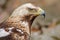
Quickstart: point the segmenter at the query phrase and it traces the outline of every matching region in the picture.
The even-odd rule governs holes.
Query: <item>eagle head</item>
[[[34,15],[34,16],[43,15],[45,18],[45,14],[44,10],[41,9],[41,8],[34,5],[30,3],[26,3],[26,4],[21,5],[17,8],[15,9],[12,15],[13,16],[17,16],[17,15],[21,16],[25,16]]]
[[[41,9],[40,7],[38,7],[30,3],[26,3],[26,4],[21,5],[14,10],[8,20],[7,19],[8,23],[10,25],[10,23],[14,23],[13,26],[16,26],[16,24],[15,23],[17,23],[17,25],[20,25],[20,23],[19,22],[23,21],[23,22],[27,22],[28,25],[30,23],[32,24],[35,18],[37,17],[38,15],[45,15],[45,13],[44,10]],[[26,23],[24,24],[24,27]],[[18,21],[20,21],[18,22]],[[22,24],[22,23],[21,24]],[[15,25],[14,24],[15,24]],[[31,25],[30,25],[31,26]]]
[[[45,14],[44,10],[39,7],[36,6],[30,3],[26,3],[28,4],[24,4],[26,10],[22,12],[25,14],[23,14],[25,18],[31,20],[29,21],[33,21],[37,16],[42,15],[45,19]]]

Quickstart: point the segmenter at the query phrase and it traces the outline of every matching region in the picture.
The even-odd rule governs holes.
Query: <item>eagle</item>
[[[9,32],[9,28],[15,27],[13,29],[10,29],[12,30],[15,29],[15,31],[12,32],[15,33],[15,31],[17,31],[17,29],[21,29],[26,34],[25,36],[23,35],[19,37],[21,37],[24,36],[25,39],[22,40],[29,40],[30,34],[31,33],[31,25],[34,20],[38,15],[42,15],[43,17],[45,17],[45,13],[44,10],[37,6],[34,5],[30,3],[26,3],[26,4],[21,5],[14,10],[11,15],[4,23],[2,23],[1,28],[4,28],[4,31],[6,31],[5,36],[4,37],[8,36],[8,35],[11,35],[11,33]],[[18,31],[18,33],[22,33]],[[8,29],[8,31],[5,30]],[[16,33],[17,35],[20,35]],[[1,36],[0,38],[4,36]],[[16,36],[15,38],[17,38]],[[7,32],[8,32],[8,33]],[[1,35],[1,34],[0,35]],[[3,35],[3,34],[2,34]],[[12,38],[12,37],[11,38]]]

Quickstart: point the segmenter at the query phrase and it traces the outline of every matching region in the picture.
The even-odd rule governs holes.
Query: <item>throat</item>
[[[33,15],[30,15],[25,17],[27,22],[30,24],[28,25],[32,25],[32,24],[34,20],[37,16]]]

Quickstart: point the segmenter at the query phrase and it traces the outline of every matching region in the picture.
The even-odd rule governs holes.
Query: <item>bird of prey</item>
[[[34,6],[34,5],[30,3],[26,3],[26,4],[21,5],[17,8],[15,9],[11,15],[2,25],[3,28],[12,27],[21,29],[29,35],[30,35],[31,25],[35,18],[39,15],[43,15],[45,18],[45,14],[44,9],[43,11],[40,7]],[[27,40],[27,38],[25,39]],[[26,37],[26,36],[25,35],[25,37]]]

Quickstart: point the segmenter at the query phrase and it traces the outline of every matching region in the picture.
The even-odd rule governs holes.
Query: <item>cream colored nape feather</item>
[[[29,13],[30,12],[26,9],[29,8],[36,8],[33,4],[29,3],[27,3],[22,5],[21,5],[13,11],[12,15],[10,16],[19,16],[17,15],[21,16],[25,16],[24,15]]]

